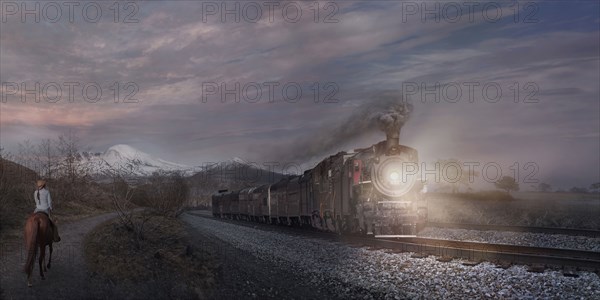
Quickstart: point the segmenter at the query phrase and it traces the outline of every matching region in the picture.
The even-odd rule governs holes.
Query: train
[[[414,236],[423,228],[427,220],[426,183],[420,180],[418,168],[418,150],[399,144],[399,134],[388,134],[386,139],[367,148],[357,149],[351,152],[340,152],[324,159],[313,168],[305,171],[300,175],[286,176],[278,182],[236,190],[220,190],[212,195],[212,212],[214,217],[311,228],[343,234],[355,234],[386,238]]]

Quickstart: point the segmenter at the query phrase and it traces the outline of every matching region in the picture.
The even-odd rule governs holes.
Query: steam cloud
[[[389,108],[386,111],[378,113],[376,118],[378,122],[380,129],[386,133],[386,135],[390,135],[399,134],[400,130],[407,120],[413,108],[412,105],[404,101],[397,103],[391,103]]]
[[[355,110],[345,121],[337,124],[325,124],[331,126],[324,126],[322,131],[310,135],[296,140],[290,144],[273,148],[272,158],[277,158],[281,160],[300,162],[336,153],[342,149],[340,147],[366,134],[376,132],[380,130],[388,134],[393,134],[398,135],[401,128],[406,122],[413,109],[412,105],[403,99],[401,93],[394,91],[384,91],[368,98],[359,106]],[[382,140],[386,139],[382,135]]]

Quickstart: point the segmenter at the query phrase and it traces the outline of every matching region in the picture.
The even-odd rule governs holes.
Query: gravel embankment
[[[488,243],[517,245],[537,247],[571,249],[600,252],[600,238],[595,238],[580,236],[574,236],[558,234],[549,234],[521,232],[493,231],[487,231],[428,227],[419,233],[419,237],[465,241],[484,242]]]
[[[463,265],[460,260],[447,263],[437,262],[434,256],[423,259],[411,258],[411,253],[387,253],[381,250],[373,251],[362,248],[353,248],[347,245],[324,240],[307,238],[231,224],[211,219],[184,214],[181,219],[203,233],[221,240],[230,247],[246,253],[247,259],[264,262],[266,266],[275,266],[303,279],[306,285],[325,287],[328,292],[340,298],[353,299],[396,299],[413,298],[436,299],[463,298],[474,299],[489,298],[514,299],[549,298],[572,299],[577,298],[600,299],[600,279],[597,274],[588,272],[577,272],[578,277],[565,277],[561,272],[547,270],[542,273],[529,273],[524,266],[513,266],[507,269],[496,268],[493,264],[483,263],[472,267]],[[297,294],[292,298],[313,298],[309,295]]]
[[[202,251],[193,251],[201,255],[207,255],[218,266],[215,276],[215,289],[207,292],[214,299],[221,299],[225,300],[232,299],[342,299],[322,286],[306,281],[303,276],[294,269],[290,269],[284,264],[278,264],[273,260],[255,256],[242,249],[231,246],[228,242],[215,237],[215,232],[211,226],[206,226],[202,223],[197,222],[197,217],[185,214],[181,218],[188,223],[188,231],[192,236],[193,247],[198,247]]]

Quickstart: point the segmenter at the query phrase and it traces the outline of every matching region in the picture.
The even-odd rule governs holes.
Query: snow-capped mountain
[[[269,164],[253,161],[246,160],[238,157],[234,157],[227,160],[216,162],[205,163],[202,171],[212,170],[216,169],[225,170],[230,173],[235,172],[245,172],[254,170],[255,171],[259,170],[266,172],[273,172],[274,170],[272,164],[269,168]],[[278,165],[280,167],[282,166]]]
[[[246,165],[250,163],[245,160],[238,157],[234,157],[234,158],[230,160],[233,163],[245,164]]]
[[[228,160],[211,163],[205,163],[204,167],[193,175],[192,178],[205,185],[210,186],[218,186],[228,188],[237,188],[276,182],[286,176],[274,168],[258,162],[251,162],[237,157]]]
[[[111,147],[103,153],[82,153],[82,166],[89,172],[93,174],[105,174],[116,171],[128,173],[138,176],[146,176],[158,171],[168,171],[166,172],[178,171],[182,172],[186,175],[191,175],[197,171],[197,168],[164,160],[151,155],[128,145],[120,144]]]

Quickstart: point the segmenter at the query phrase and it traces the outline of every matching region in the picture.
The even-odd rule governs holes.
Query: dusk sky
[[[295,2],[282,11],[285,1],[273,10],[272,20],[265,2],[226,2],[230,10],[239,4],[240,20],[231,15],[220,16],[221,2],[167,1],[138,2],[115,7],[112,1],[95,3],[82,13],[83,2],[73,10],[74,20],[70,20],[67,6],[59,17],[54,6],[44,8],[45,2],[27,2],[31,10],[40,5],[37,23],[34,15],[22,15],[20,2],[3,2],[0,26],[0,76],[2,97],[0,107],[0,146],[15,152],[19,142],[28,139],[34,142],[73,130],[87,148],[100,153],[115,144],[127,144],[166,160],[194,166],[239,157],[249,161],[291,161],[308,165],[338,151],[370,146],[386,137],[377,130],[362,132],[315,157],[298,159],[308,143],[322,143],[365,103],[375,103],[383,91],[396,91],[411,101],[415,109],[401,132],[400,143],[416,148],[422,161],[453,158],[482,164],[497,162],[509,176],[511,166],[518,162],[522,177],[532,172],[523,165],[532,161],[538,168],[533,177],[562,187],[585,186],[600,181],[600,5],[598,1],[519,2],[518,8],[509,2],[476,2],[471,11],[461,1],[445,7],[448,2],[364,1],[319,2],[318,15],[314,2]],[[239,103],[230,94],[224,100],[220,95],[221,84],[233,91],[237,82],[240,86]],[[36,104],[33,93],[24,93],[23,87],[34,91],[36,82],[40,83],[40,102]],[[93,104],[94,88],[90,83],[100,85],[103,96]],[[131,92],[137,103],[122,103]],[[254,101],[256,87],[260,85],[263,94]],[[69,85],[73,85],[74,99],[68,101]],[[96,8],[102,11],[101,19],[93,21]],[[88,99],[82,98],[82,87],[87,84]],[[62,97],[58,100],[55,86],[62,86]],[[278,83],[270,97],[268,83]],[[293,101],[299,86],[303,96]],[[255,13],[257,7],[263,11],[259,19]],[[115,98],[115,82],[120,94]],[[463,12],[457,18],[456,7]]]

